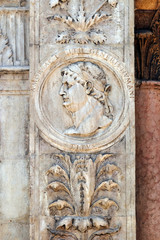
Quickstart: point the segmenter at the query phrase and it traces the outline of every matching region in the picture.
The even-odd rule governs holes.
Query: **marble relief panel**
[[[134,68],[133,64],[132,39],[132,23],[130,16],[129,7],[133,8],[131,1],[119,0],[109,0],[102,2],[98,0],[84,1],[67,0],[34,1],[31,10],[31,21],[34,26],[31,30],[31,94],[30,148],[31,184],[31,239],[65,240],[69,239],[82,240],[121,240],[135,240],[135,225],[134,164],[135,158],[134,153],[135,149],[134,132],[134,80],[132,76]],[[117,49],[111,52],[113,48]]]
[[[0,7],[0,49],[2,57],[1,56],[2,59],[0,65],[3,66],[28,66],[29,62],[29,12],[27,8],[25,7]]]

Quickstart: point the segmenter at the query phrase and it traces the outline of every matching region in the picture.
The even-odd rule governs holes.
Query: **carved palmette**
[[[82,235],[87,232],[90,231],[89,235],[87,239],[94,239],[94,237],[100,235],[108,237],[120,230],[120,226],[112,227],[112,218],[119,207],[115,197],[120,191],[120,187],[117,181],[118,180],[118,176],[122,174],[119,167],[108,160],[113,154],[99,154],[94,161],[90,155],[79,154],[81,155],[76,155],[71,161],[71,156],[67,155],[55,155],[54,157],[58,159],[58,163],[53,165],[46,173],[48,177],[49,183],[47,187],[47,191],[56,193],[56,197],[49,204],[50,214],[54,216],[56,224],[55,225],[55,229],[49,229],[52,235],[51,239],[56,239],[59,234],[68,236],[72,239],[78,239],[79,234]],[[108,193],[110,193],[112,192],[115,199],[108,197]],[[75,237],[69,230],[76,230]]]
[[[112,17],[111,14],[107,14],[106,12],[101,12],[102,8],[107,4],[112,7],[116,7],[118,0],[108,0],[102,1],[102,3],[98,6],[97,7],[94,12],[93,12],[88,16],[86,16],[85,2],[84,0],[80,0],[78,4],[78,11],[76,16],[72,16],[72,12],[67,11],[67,15],[63,15],[57,14],[48,17],[48,21],[53,20],[61,22],[63,24],[65,24],[72,30],[68,31],[63,31],[58,34],[56,38],[56,43],[66,44],[70,42],[73,43],[84,44],[91,43],[98,44],[102,44],[106,42],[107,38],[103,32],[103,31],[98,30],[94,30],[94,26],[105,20],[109,20]],[[61,5],[63,1],[64,4],[68,1],[50,0],[50,4],[51,8],[55,8],[57,5]]]

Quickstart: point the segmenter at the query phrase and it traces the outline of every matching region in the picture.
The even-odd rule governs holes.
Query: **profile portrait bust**
[[[62,77],[62,82],[59,93],[63,100],[63,106],[67,109],[71,116],[73,122],[73,126],[65,130],[64,135],[85,137],[94,135],[102,129],[105,129],[110,126],[113,120],[113,108],[108,98],[108,95],[112,87],[107,83],[107,78],[108,78],[102,68],[101,69],[98,65],[91,62],[83,62],[79,61],[71,64],[66,67],[62,69],[61,73]]]

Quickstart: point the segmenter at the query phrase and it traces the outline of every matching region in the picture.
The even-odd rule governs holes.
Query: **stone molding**
[[[158,81],[151,81],[153,80],[146,81],[142,80],[144,81],[139,81],[139,86],[137,86],[137,88],[144,89],[152,89],[150,88],[160,90],[160,82]]]
[[[0,12],[1,14],[4,13],[19,12],[29,12],[29,8],[25,7],[0,7]]]
[[[149,2],[145,0],[135,0],[135,5],[136,9],[150,10],[154,9],[152,10],[156,10],[159,6],[160,5],[159,0],[153,0],[150,2]]]

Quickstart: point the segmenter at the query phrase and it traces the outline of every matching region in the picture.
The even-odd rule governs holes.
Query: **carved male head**
[[[68,111],[72,113],[80,113],[79,116],[75,114],[75,118],[78,117],[81,119],[83,114],[83,122],[89,120],[89,117],[96,109],[100,111],[94,114],[97,120],[96,114],[103,116],[103,115],[107,116],[111,115],[111,105],[108,104],[107,99],[107,94],[110,89],[110,85],[107,84],[106,79],[106,75],[102,69],[97,65],[93,63],[89,62],[77,62],[69,65],[61,71],[62,79],[62,84],[60,90],[60,94],[63,98],[63,105]],[[81,122],[77,119],[75,122],[76,127],[80,126]],[[97,122],[96,124],[94,120],[92,120],[92,124],[97,126]]]

